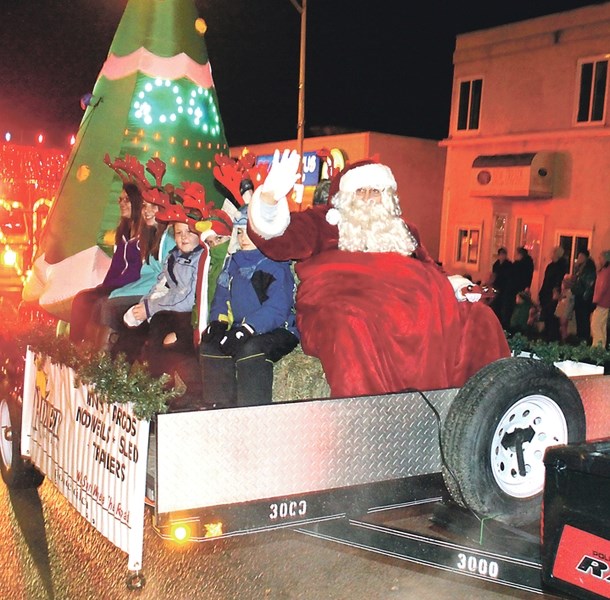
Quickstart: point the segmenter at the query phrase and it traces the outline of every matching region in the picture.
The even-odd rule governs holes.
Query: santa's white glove
[[[477,302],[481,299],[482,293],[480,290],[480,286],[470,285],[462,288],[461,292],[463,296],[467,301],[472,303]]]
[[[279,150],[275,150],[271,166],[267,176],[262,186],[262,192],[266,195],[271,195],[276,202],[288,195],[295,185],[300,176],[299,172],[300,158],[299,154],[294,150],[284,150],[281,156]]]
[[[482,290],[480,286],[474,284],[471,280],[459,275],[450,275],[448,278],[454,290],[457,300],[460,302],[468,301],[469,302],[478,302],[482,296]]]

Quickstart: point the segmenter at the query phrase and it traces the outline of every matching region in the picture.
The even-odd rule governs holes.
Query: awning
[[[470,181],[470,194],[474,196],[496,198],[551,198],[553,194],[553,176],[555,157],[554,153],[545,151],[511,154],[479,155],[473,160]]]
[[[476,157],[472,164],[473,167],[502,167],[525,166],[531,165],[537,153],[532,153],[511,154],[481,155]]]

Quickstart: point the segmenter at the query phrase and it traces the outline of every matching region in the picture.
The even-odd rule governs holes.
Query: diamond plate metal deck
[[[448,389],[423,393],[415,392],[354,398],[292,402],[262,406],[159,415],[157,425],[157,510],[162,513],[252,501],[396,479],[440,471],[437,418],[427,400],[443,418],[458,390]]]

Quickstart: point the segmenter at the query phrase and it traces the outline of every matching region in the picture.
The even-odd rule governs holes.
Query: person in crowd
[[[490,305],[500,321],[504,329],[509,329],[511,314],[509,311],[513,303],[508,297],[510,290],[510,273],[513,262],[508,259],[508,253],[506,247],[500,247],[497,252],[497,257],[492,267],[492,274],[489,283],[496,291],[495,295]]]
[[[158,336],[162,334],[162,345],[165,355],[169,351],[191,357],[194,349],[198,348],[200,342],[201,334],[208,323],[210,309],[218,278],[223,267],[227,255],[229,251],[232,238],[232,220],[224,210],[215,208],[210,210],[199,220],[195,221],[187,217],[187,222],[191,230],[199,235],[202,254],[198,269],[194,304],[191,317],[191,329],[183,327],[176,331],[167,331],[165,320],[163,312],[152,317],[150,325],[151,329]],[[193,371],[199,372],[198,365]],[[160,348],[158,343],[153,347]]]
[[[604,250],[600,256],[600,268],[598,272],[594,288],[593,301],[595,308],[591,316],[591,324],[592,346],[600,346],[605,349],[607,344],[607,337],[608,315],[610,307],[610,250]]]
[[[140,190],[136,184],[127,182],[123,184],[122,190],[118,200],[120,211],[120,219],[115,234],[115,250],[112,257],[109,269],[102,283],[96,287],[80,291],[73,299],[71,310],[69,339],[75,343],[82,342],[86,340],[96,344],[99,333],[98,326],[100,322],[102,302],[106,299],[113,290],[138,279],[141,267],[141,259],[138,244],[137,233],[142,205],[142,198]],[[92,333],[90,325],[94,328]]]
[[[483,302],[458,302],[471,295],[473,300],[481,298],[471,282],[459,276],[450,281],[421,244],[416,228],[402,220],[396,184],[391,168],[369,160],[356,163],[337,174],[337,193],[329,193],[329,203],[290,213],[286,197],[297,180],[300,157],[297,153],[285,151],[281,156],[276,152],[267,177],[255,191],[249,206],[248,235],[264,254],[275,260],[296,260],[295,270],[299,281],[296,305],[297,320],[303,351],[320,359],[333,397],[367,395],[402,391],[406,389],[438,389],[463,385],[468,378],[486,364],[510,353],[501,325],[492,310]]]
[[[139,217],[142,205],[142,198],[141,189],[137,181],[131,179],[123,173],[116,171],[121,178],[122,184],[122,188],[118,198],[119,212],[119,229],[123,224],[123,230],[118,235],[118,229],[100,230],[97,235],[96,241],[99,248],[111,258],[115,253],[117,246],[122,235],[127,235],[127,239],[133,238],[137,232]],[[127,188],[128,192],[124,192]]]
[[[532,312],[536,309],[529,291],[522,291],[517,293],[508,328],[506,329],[511,333],[520,333],[528,337],[532,337],[534,333],[533,328]]]
[[[590,257],[590,253],[587,248],[578,252],[574,270],[572,290],[574,301],[574,315],[576,326],[576,335],[579,342],[591,343],[591,331],[590,327],[591,319],[591,314],[594,308],[593,301],[593,292],[596,280],[597,274],[595,263]]]
[[[195,329],[196,347],[200,342],[201,334],[208,324],[209,314],[217,285],[217,281],[224,266],[227,254],[234,252],[236,248],[231,248],[232,240],[232,221],[228,214],[221,209],[215,209],[216,218],[210,221],[211,227],[200,234],[200,243],[205,245],[208,263],[207,269],[206,280],[205,285],[198,285],[196,299],[195,314],[193,320],[193,325]],[[197,296],[201,291],[202,297]]]
[[[170,411],[201,408],[201,381],[196,348],[199,342],[198,318],[207,324],[209,307],[208,288],[215,285],[219,266],[223,264],[228,248],[232,224],[227,214],[220,209],[208,209],[196,219],[190,217],[177,203],[170,213],[160,214],[159,218],[171,218],[171,227],[176,245],[167,256],[156,282],[143,297],[137,299],[138,303],[126,312],[123,319],[132,329],[120,337],[129,340],[113,348],[113,356],[126,347],[133,352],[126,357],[132,362],[138,358],[147,363],[151,375],[155,377],[167,374],[172,385],[181,391],[180,396],[170,403]],[[138,331],[135,345],[129,338],[130,331]]]
[[[530,289],[533,277],[534,267],[534,262],[528,251],[525,247],[522,246],[517,248],[515,258],[511,272],[511,278],[512,288],[516,293]]]
[[[126,325],[131,328],[138,328],[148,321],[148,326],[140,351],[133,358],[139,359],[146,363],[152,376],[159,377],[165,374],[169,375],[169,384],[177,388],[185,387],[181,395],[169,408],[187,408],[199,399],[201,390],[193,341],[192,313],[195,301],[199,270],[199,263],[203,253],[203,248],[199,242],[199,234],[190,230],[185,215],[184,222],[173,221],[171,225],[176,245],[168,254],[155,284],[137,303],[125,312],[124,319]]]
[[[561,246],[557,246],[553,249],[551,260],[545,269],[542,285],[539,291],[540,317],[544,324],[543,339],[548,342],[559,341],[561,337],[560,333],[559,320],[555,313],[558,301],[558,295],[554,290],[560,290],[565,276],[569,271],[569,265],[567,260],[564,255],[564,250]]]
[[[554,298],[557,302],[557,306],[555,310],[555,315],[559,321],[560,341],[567,342],[569,335],[569,325],[574,313],[574,297],[572,291],[572,279],[570,275],[566,274],[563,279],[561,288],[554,289]]]
[[[164,262],[162,271],[159,275],[155,284],[140,300],[125,313],[124,320],[127,325],[136,327],[145,321],[150,321],[154,315],[162,312],[167,313],[167,332],[179,330],[185,328],[192,332],[191,319],[191,314],[195,301],[196,286],[199,260],[201,256],[202,248],[199,243],[199,235],[191,230],[186,222],[173,222],[173,229],[176,246],[171,250]]]
[[[162,270],[164,260],[175,244],[172,227],[168,228],[166,223],[157,221],[156,216],[160,207],[144,200],[142,209],[138,239],[142,264],[139,279],[111,291],[107,300],[101,304],[100,319],[105,330],[102,348],[110,351],[114,357],[120,352],[124,353],[129,361],[133,361],[140,351],[148,330],[148,321],[143,322],[136,330],[128,330],[123,320],[124,313],[132,306],[138,303],[143,296],[152,288]]]
[[[225,267],[219,276],[210,312],[210,322],[202,336],[200,347],[200,359],[204,405],[224,407],[269,404],[272,400],[273,378],[273,363],[289,353],[298,345],[299,340],[294,311],[295,282],[290,263],[286,261],[277,262],[268,258],[254,245],[247,232],[247,207],[243,207],[234,224],[240,249],[229,256]]]

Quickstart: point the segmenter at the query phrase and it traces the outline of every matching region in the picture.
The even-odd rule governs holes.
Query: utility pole
[[[301,18],[300,29],[300,53],[298,106],[297,129],[298,152],[301,157],[300,171],[302,174],[302,166],[305,119],[305,78],[306,34],[307,0],[301,0],[300,5],[298,0],[290,0],[293,5],[299,13]]]

